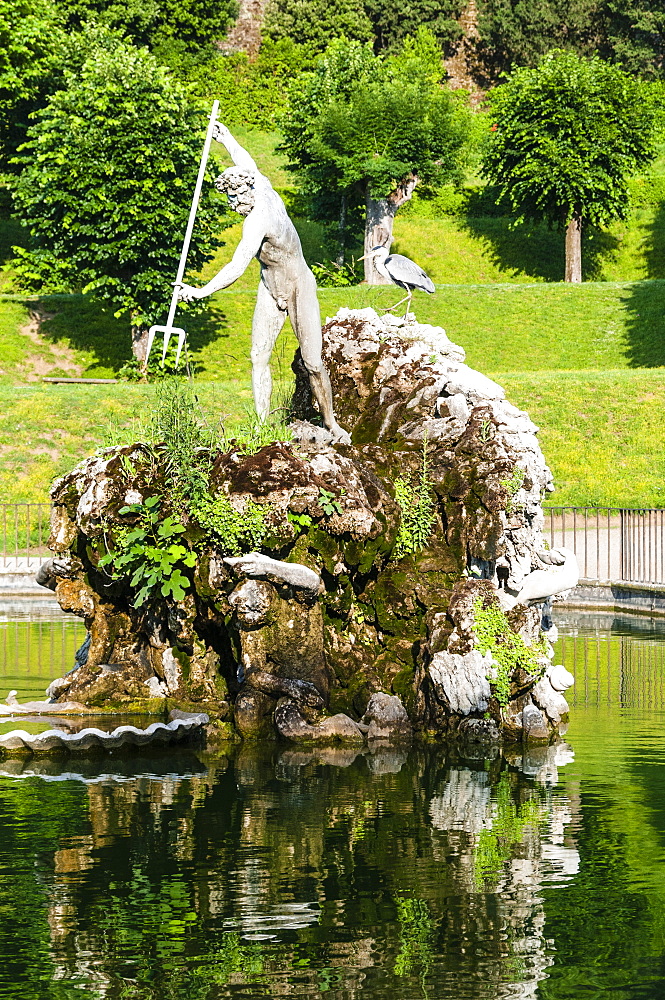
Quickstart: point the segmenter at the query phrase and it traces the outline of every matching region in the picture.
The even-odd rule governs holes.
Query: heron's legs
[[[392,312],[400,305],[408,299],[410,305],[411,293],[405,296],[394,305],[384,310],[384,312]]]
[[[408,294],[405,296],[394,305],[384,310],[385,313],[389,312],[393,312],[396,308],[404,302],[408,300],[406,311],[404,315],[407,316],[410,310],[413,291],[412,289],[409,289]]]

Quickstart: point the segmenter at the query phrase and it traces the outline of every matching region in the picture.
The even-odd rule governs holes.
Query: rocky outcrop
[[[540,633],[540,610],[518,601],[529,575],[551,569],[538,556],[543,551],[541,498],[553,486],[530,419],[507,401],[500,386],[464,364],[464,353],[440,329],[383,317],[371,310],[341,311],[324,328],[325,352],[340,421],[352,434],[353,446],[333,445],[327,432],[315,426],[308,380],[298,363],[293,440],[274,443],[251,453],[239,446],[205,457],[210,495],[224,500],[230,518],[259,517],[263,526],[260,551],[232,558],[223,535],[212,538],[195,506],[173,502],[163,447],[143,444],[112,449],[84,462],[54,485],[51,545],[56,555],[51,571],[60,606],[83,617],[91,635],[87,660],[51,687],[54,698],[120,710],[132,706],[196,708],[252,739],[278,733],[292,740],[333,741],[362,733],[455,732],[463,720],[487,722],[510,738],[551,739],[565,724],[564,699],[549,695],[545,681],[551,649]],[[178,566],[181,591],[155,591],[141,604],[130,579],[110,575],[101,557],[138,524],[141,504],[157,496],[161,517],[178,520],[183,560]]]

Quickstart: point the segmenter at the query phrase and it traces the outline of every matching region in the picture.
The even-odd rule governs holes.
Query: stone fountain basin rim
[[[154,745],[161,746],[179,742],[189,735],[202,729],[209,721],[209,717],[202,712],[185,718],[177,718],[168,723],[156,722],[143,729],[128,725],[120,726],[110,732],[91,727],[76,733],[67,733],[53,729],[37,734],[30,734],[23,730],[14,730],[0,737],[0,752],[8,755],[19,754],[52,753],[67,752],[72,753],[96,750],[112,750],[150,746]]]

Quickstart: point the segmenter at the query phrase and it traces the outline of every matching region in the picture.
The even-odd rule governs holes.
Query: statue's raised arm
[[[235,166],[249,170],[258,173],[258,168],[255,162],[248,152],[243,148],[231,134],[228,127],[219,122],[214,125],[213,138],[224,145],[232,160]]]
[[[252,382],[256,412],[262,420],[270,413],[271,381],[269,362],[278,335],[288,314],[299,344],[303,362],[308,372],[311,388],[324,422],[337,442],[350,443],[349,435],[335,420],[329,376],[322,361],[321,319],[315,279],[304,258],[299,237],[280,197],[249,155],[231,135],[227,127],[217,123],[214,135],[226,148],[234,162],[216,181],[217,188],[226,194],[231,208],[244,218],[242,238],[231,260],[202,288],[183,284],[178,295],[184,301],[202,298],[229,286],[240,277],[255,256],[259,260],[261,274],[252,326]]]

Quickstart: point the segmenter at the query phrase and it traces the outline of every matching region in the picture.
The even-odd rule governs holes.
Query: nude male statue
[[[278,335],[288,314],[299,343],[303,361],[308,372],[311,388],[326,427],[332,432],[333,440],[350,444],[350,436],[335,420],[330,380],[322,358],[321,316],[316,291],[316,281],[304,258],[299,237],[281,199],[251,157],[232,136],[227,127],[218,122],[215,126],[214,138],[225,146],[235,165],[223,172],[216,182],[218,189],[227,194],[230,207],[245,218],[242,239],[231,260],[203,288],[181,285],[179,298],[186,302],[205,297],[232,284],[242,275],[254,256],[260,261],[261,276],[252,326],[252,383],[256,412],[261,420],[269,415],[272,383],[269,362]]]

